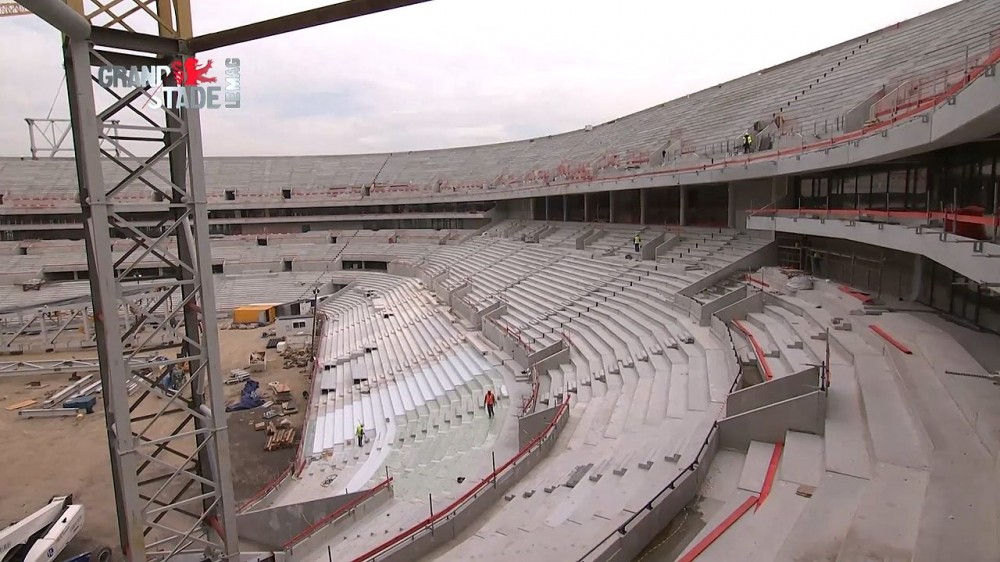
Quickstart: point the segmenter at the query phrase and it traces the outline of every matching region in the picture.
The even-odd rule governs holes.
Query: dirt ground
[[[69,373],[34,377],[0,377],[0,434],[5,452],[4,462],[0,463],[0,529],[17,521],[46,504],[53,495],[72,494],[76,503],[82,503],[86,508],[84,529],[62,554],[66,557],[107,545],[118,551],[117,523],[103,406],[99,398],[94,413],[83,418],[46,418],[20,419],[16,411],[6,411],[7,406],[28,399],[44,400],[46,394],[69,385]],[[265,452],[266,432],[253,430],[253,422],[262,420],[263,408],[253,410],[228,414],[231,457],[234,476],[234,490],[238,502],[251,496],[286,468],[294,456],[295,448]],[[265,372],[250,375],[260,383],[259,395],[266,400],[272,396],[267,383],[274,381],[287,384],[299,412],[289,417],[300,434],[306,405],[302,392],[309,388],[308,375],[297,368],[283,369],[281,357],[272,349],[266,352],[267,367]],[[267,340],[261,336],[269,328],[259,328],[254,330],[221,330],[220,336],[223,377],[232,369],[246,367],[251,351],[264,350]],[[92,358],[94,353],[73,352],[15,357],[0,357],[0,361],[11,360],[29,361],[33,359]],[[243,384],[226,386],[227,403],[238,399]],[[38,381],[48,386],[42,389],[32,389],[25,386],[29,381]]]

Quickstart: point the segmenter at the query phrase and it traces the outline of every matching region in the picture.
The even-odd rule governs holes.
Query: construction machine
[[[59,556],[69,543],[82,529],[84,522],[84,505],[73,503],[72,495],[52,497],[48,504],[21,520],[5,528],[0,531],[0,562],[52,562]],[[72,557],[65,562],[107,562],[110,558],[110,549],[103,548],[93,553],[89,552]]]

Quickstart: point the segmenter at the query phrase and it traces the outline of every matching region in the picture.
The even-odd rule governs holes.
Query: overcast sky
[[[200,54],[220,67],[223,59],[238,56],[242,61],[242,108],[202,111],[205,155],[291,155],[356,153],[450,147],[519,139],[565,131],[600,123],[759,70],[952,3],[948,0],[757,0],[434,0],[424,4]],[[0,145],[0,156],[26,156],[29,144],[25,117],[68,116],[58,33],[32,15],[0,19]],[[274,2],[259,0],[194,0],[195,34],[211,32],[330,3],[317,0]]]

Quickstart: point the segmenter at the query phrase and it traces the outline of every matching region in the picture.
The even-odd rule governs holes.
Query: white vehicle
[[[59,555],[73,537],[77,535],[84,525],[84,506],[79,504],[73,504],[72,496],[58,496],[51,499],[47,505],[20,521],[0,530],[0,562],[51,562]]]

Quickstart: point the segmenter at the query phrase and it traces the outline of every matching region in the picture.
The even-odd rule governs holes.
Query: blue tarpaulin
[[[259,383],[251,378],[246,383],[241,393],[240,401],[226,406],[226,411],[229,412],[252,409],[262,405],[264,401],[256,394],[259,387]]]

